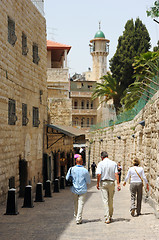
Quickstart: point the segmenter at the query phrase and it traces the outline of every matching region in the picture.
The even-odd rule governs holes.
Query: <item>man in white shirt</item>
[[[118,188],[117,186],[118,192],[121,188],[120,187],[118,172],[117,164],[113,161],[108,158],[108,156],[107,152],[103,151],[101,154],[102,161],[100,162],[99,163],[96,170],[97,178],[97,188],[99,191],[99,182],[100,184],[101,193],[105,208],[105,223],[109,224],[111,221],[113,213],[113,200],[115,189],[115,178],[117,181]]]

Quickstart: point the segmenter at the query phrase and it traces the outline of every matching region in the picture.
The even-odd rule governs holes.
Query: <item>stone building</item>
[[[67,55],[69,52],[71,48],[72,47],[67,45],[47,40],[47,77],[48,99],[49,121],[50,124],[56,124],[60,125],[71,126],[72,124],[72,105],[70,97],[70,91],[69,74],[69,70],[67,66]]]
[[[44,125],[47,121],[47,78],[46,71],[47,67],[46,34],[46,24],[45,19],[38,10],[31,0],[0,0],[0,27],[1,31],[0,38],[0,74],[1,78],[0,85],[0,202],[5,200],[8,188],[15,187],[20,194],[23,195],[25,186],[29,183],[35,188],[37,182],[42,180],[43,147],[44,129]]]
[[[70,81],[70,94],[72,101],[72,126],[76,127],[77,128],[87,129],[92,125],[96,124],[97,120],[97,108],[98,102],[96,98],[96,100],[92,100],[91,98],[93,91],[93,90],[95,87],[95,82],[93,81],[86,81],[84,77],[81,79],[77,79],[73,81]]]

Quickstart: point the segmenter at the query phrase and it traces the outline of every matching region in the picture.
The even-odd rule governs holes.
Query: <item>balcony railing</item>
[[[84,108],[86,109],[78,108],[73,108],[72,110],[72,114],[75,115],[97,115],[97,109],[96,108],[90,109],[88,109]]]

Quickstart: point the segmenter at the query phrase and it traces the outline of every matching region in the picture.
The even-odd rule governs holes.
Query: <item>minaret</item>
[[[93,64],[93,76],[92,76],[94,81],[101,82],[100,78],[107,73],[107,57],[109,53],[109,40],[105,39],[105,35],[104,34],[101,30],[100,21],[99,24],[99,29],[96,33],[94,37],[94,39],[90,40],[90,51],[92,56]]]

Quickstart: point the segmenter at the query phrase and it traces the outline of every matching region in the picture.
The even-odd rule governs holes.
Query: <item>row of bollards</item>
[[[6,211],[5,215],[16,215],[18,214],[18,210],[16,196],[16,189],[12,188],[8,190],[8,194]],[[34,207],[33,202],[32,186],[31,185],[27,185],[25,188],[24,199],[23,208],[32,208]],[[35,202],[44,202],[43,193],[43,184],[41,183],[37,183],[36,188]],[[55,179],[54,184],[54,192],[59,192],[61,187],[61,189],[64,189],[65,187],[65,178],[63,177],[62,176],[60,181],[59,183],[59,179]],[[47,180],[45,186],[45,197],[52,197],[51,185],[51,181],[49,180]]]

